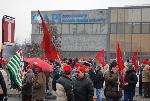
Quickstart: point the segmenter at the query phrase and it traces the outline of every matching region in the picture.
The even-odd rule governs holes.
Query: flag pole
[[[119,72],[118,74],[118,92],[119,90]]]

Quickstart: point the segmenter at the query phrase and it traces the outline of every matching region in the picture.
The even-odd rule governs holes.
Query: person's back
[[[93,81],[94,87],[96,91],[97,101],[102,101],[102,91],[104,80],[103,74],[100,69],[101,69],[99,66],[95,68],[95,73]]]
[[[33,73],[31,69],[28,69],[27,74],[26,72],[25,77],[23,81],[22,90],[22,100],[25,101],[28,99],[30,101],[31,101],[32,95],[32,85]]]
[[[63,71],[64,75],[60,77],[57,81],[56,85],[56,89],[57,101],[74,101],[73,90],[73,86],[72,79],[70,74],[72,69],[71,66],[67,65],[63,67]]]
[[[33,82],[33,86],[32,93],[33,100],[38,100],[43,101],[45,97],[46,83],[46,77],[43,71],[41,71],[43,70],[39,68],[35,68],[40,70],[37,71],[39,71],[37,76],[35,76],[35,78]]]

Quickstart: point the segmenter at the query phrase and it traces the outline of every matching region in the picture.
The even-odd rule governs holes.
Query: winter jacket
[[[74,95],[75,101],[93,101],[94,91],[94,87],[92,82],[90,78],[86,77],[83,78],[79,80],[75,80],[74,83]]]
[[[105,76],[105,86],[106,86],[104,90],[104,93],[105,97],[116,98],[121,98],[122,96],[122,92],[120,88],[118,92],[118,75],[117,74],[110,71],[111,72],[106,73]]]
[[[135,89],[138,79],[136,74],[134,70],[129,70],[125,72],[127,73],[126,74],[124,80],[125,83],[128,83],[128,85],[125,85],[124,88],[125,91],[135,91]]]
[[[40,100],[44,98],[45,96],[46,80],[46,77],[44,73],[43,72],[39,72],[41,73],[38,73],[37,77],[36,75],[34,82],[33,80],[33,85],[32,94],[33,100]]]
[[[143,68],[142,75],[142,82],[150,82],[150,73],[148,69],[150,67],[147,65]]]
[[[103,75],[101,71],[95,71],[95,73],[93,79],[94,88],[99,89],[103,88],[104,79]]]
[[[57,101],[74,101],[73,88],[73,84],[72,79],[66,76],[63,76],[61,77],[57,80],[56,87]]]
[[[23,81],[22,90],[22,94],[27,95],[32,95],[32,84],[33,72],[32,71],[28,71],[25,75],[25,77]]]
[[[3,94],[5,96],[7,96],[7,93],[6,82],[1,71],[0,72],[0,95]]]

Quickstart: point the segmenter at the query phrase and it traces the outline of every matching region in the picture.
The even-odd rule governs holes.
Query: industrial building
[[[150,44],[149,46],[150,38],[150,6],[132,6],[128,7],[109,7],[108,9],[86,10],[69,10],[47,11],[41,11],[41,13],[45,20],[49,29],[53,32],[50,32],[55,36],[54,38],[54,42],[64,56],[65,57],[85,57],[83,56],[95,57],[98,52],[103,49],[105,50],[105,58],[115,58],[116,44],[116,42],[119,42],[120,44],[121,49],[125,58],[132,55],[132,53],[138,50],[140,58],[145,58],[149,56],[150,54]],[[38,19],[35,19],[38,13],[37,11],[32,11],[31,14],[31,20],[32,28],[31,41],[36,43],[40,43],[41,42],[43,30],[41,24]]]

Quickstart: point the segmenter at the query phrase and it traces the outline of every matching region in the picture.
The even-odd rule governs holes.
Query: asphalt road
[[[19,97],[10,97],[9,96],[8,101],[21,101],[21,98]],[[54,99],[47,99],[44,101],[57,101]]]
[[[137,97],[136,96],[134,101],[150,101],[150,98],[145,98],[138,96]],[[21,101],[21,98],[17,97],[10,97],[9,96],[8,101]],[[54,99],[47,99],[44,101],[57,101]]]
[[[150,98],[146,98],[139,96],[138,95],[138,88],[136,88],[136,93],[134,99],[134,101],[150,101]],[[9,96],[8,101],[21,101],[21,97],[15,96],[14,97],[10,97]],[[56,99],[47,99],[44,101],[56,101]],[[103,96],[102,94],[103,98],[104,98],[104,94]],[[103,92],[101,93],[103,94]],[[104,101],[105,101],[106,100],[104,100]]]

